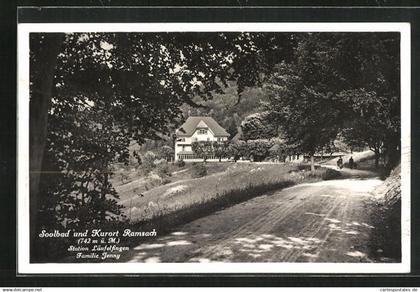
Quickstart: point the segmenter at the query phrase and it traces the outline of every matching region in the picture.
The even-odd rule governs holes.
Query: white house
[[[175,161],[182,159],[183,160],[191,160],[200,159],[192,150],[192,143],[202,141],[216,141],[220,142],[222,141],[226,141],[230,135],[227,131],[216,122],[212,117],[196,116],[188,117],[184,124],[176,131],[175,152]]]

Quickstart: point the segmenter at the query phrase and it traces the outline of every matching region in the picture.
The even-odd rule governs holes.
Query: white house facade
[[[212,117],[196,116],[191,116],[193,117],[188,117],[184,124],[176,131],[175,152],[175,161],[182,159],[183,160],[194,160],[201,159],[192,151],[192,143],[195,142],[206,141],[213,142],[215,141],[220,142],[227,141],[229,136],[230,136],[223,127],[220,126]],[[210,160],[215,158],[209,157]]]

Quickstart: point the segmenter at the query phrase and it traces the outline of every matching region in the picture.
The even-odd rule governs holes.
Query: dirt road
[[[133,248],[130,253],[124,260],[130,262],[301,262],[370,262],[367,252],[368,237],[373,228],[369,222],[369,215],[372,209],[372,196],[369,192],[383,182],[366,172],[353,170],[345,170],[345,176],[350,178],[299,185],[257,197],[181,226],[168,235],[158,237],[152,241],[144,242]]]

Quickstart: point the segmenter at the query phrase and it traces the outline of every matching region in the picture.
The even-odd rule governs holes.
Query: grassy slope
[[[147,180],[144,174],[142,174],[140,170],[133,168],[120,168],[114,175],[112,179],[112,183],[120,197],[120,201],[124,204],[129,200],[138,196],[146,194],[148,190],[147,186]],[[169,164],[169,172],[172,174],[169,178],[171,184],[181,180],[190,179],[191,177],[191,164],[187,164],[183,167],[178,167],[172,164]],[[226,163],[207,163],[208,175],[223,172],[228,168],[230,164]],[[122,174],[127,179],[121,180]]]
[[[298,165],[292,164],[263,164],[241,163],[208,163],[207,166],[210,170],[207,176],[200,178],[192,179],[190,175],[190,170],[188,167],[175,174],[172,178],[174,181],[168,184],[156,187],[150,190],[140,193],[127,191],[121,194],[121,202],[125,207],[124,213],[134,222],[149,220],[192,207],[200,209],[204,209],[208,206],[213,205],[220,207],[226,206],[276,189],[280,189],[303,181],[316,180],[321,176],[322,171],[317,171],[315,178],[308,175],[309,171],[302,171],[298,170]]]

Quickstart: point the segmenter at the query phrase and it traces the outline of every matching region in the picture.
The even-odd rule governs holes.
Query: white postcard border
[[[18,168],[17,179],[17,254],[18,274],[144,274],[167,273],[171,274],[184,273],[326,273],[334,274],[341,273],[359,274],[368,273],[410,273],[410,244],[410,224],[411,202],[410,198],[411,128],[411,33],[410,23],[400,22],[388,23],[325,23],[284,23],[276,22],[274,23],[26,23],[18,24],[18,79],[17,115],[18,135],[17,142],[17,164]],[[218,31],[283,32],[401,32],[401,156],[402,256],[402,263],[110,263],[36,264],[30,263],[29,244],[29,65],[29,33],[35,32],[179,32],[193,31],[214,32]]]

